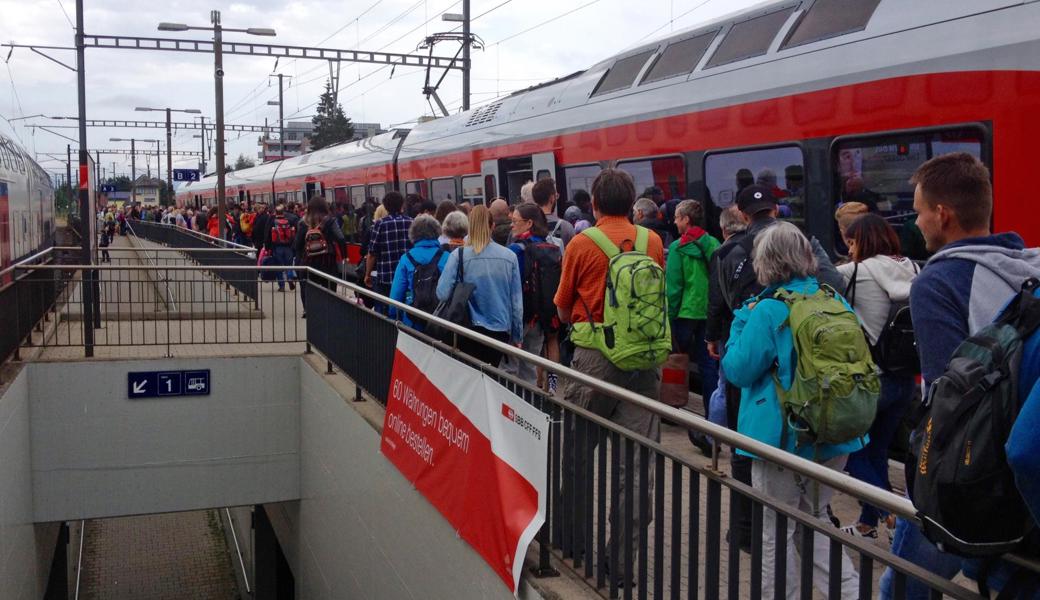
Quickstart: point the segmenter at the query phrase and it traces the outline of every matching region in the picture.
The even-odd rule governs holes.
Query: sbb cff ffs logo
[[[541,440],[541,431],[533,424],[527,420],[508,405],[503,402],[501,411],[503,416],[508,420],[514,423],[532,435],[536,440]]]

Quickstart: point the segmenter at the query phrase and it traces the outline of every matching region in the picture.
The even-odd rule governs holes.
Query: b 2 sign
[[[480,372],[401,332],[398,336],[380,450],[438,510],[516,595],[526,550],[544,521],[546,500],[549,417]]]

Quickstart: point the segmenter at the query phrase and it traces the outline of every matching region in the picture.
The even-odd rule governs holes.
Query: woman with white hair
[[[450,252],[466,244],[469,231],[469,220],[467,215],[461,211],[456,210],[447,214],[444,218],[442,225],[442,232],[438,239],[439,243],[444,250]]]
[[[778,222],[759,233],[755,238],[752,256],[754,271],[764,291],[736,311],[722,365],[728,380],[742,390],[737,431],[758,441],[799,455],[836,470],[843,468],[850,453],[860,449],[864,444],[860,438],[839,444],[798,444],[798,434],[783,415],[777,386],[791,390],[798,360],[791,328],[788,322],[790,312],[786,302],[776,297],[778,291],[811,296],[821,289],[815,277],[818,265],[809,240],[792,223]],[[830,526],[825,510],[833,493],[831,489],[811,483],[795,473],[763,460],[753,460],[752,487],[775,501],[814,515],[822,525]],[[762,570],[763,598],[772,599],[776,548],[776,512],[766,509],[764,513]],[[824,595],[828,592],[830,539],[816,532],[811,559],[814,563],[813,582]],[[794,521],[789,519],[786,535],[787,598],[797,597],[799,584],[795,558]],[[847,555],[842,555],[841,598],[855,598],[858,593],[858,577]],[[850,311],[848,305],[838,296],[839,301]],[[737,452],[758,459],[744,451]]]

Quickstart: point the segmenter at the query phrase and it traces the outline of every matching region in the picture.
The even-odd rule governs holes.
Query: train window
[[[535,178],[536,181],[540,181],[544,179],[550,179],[553,177],[548,169],[543,169],[538,171]]]
[[[649,50],[639,54],[618,60],[605,74],[591,96],[593,97],[630,87],[645,64],[655,50]]]
[[[464,201],[469,201],[474,205],[483,204],[484,196],[483,177],[479,175],[467,176],[462,178],[462,197]]]
[[[719,31],[715,30],[684,40],[669,44],[662,55],[656,60],[641,84],[643,84],[690,73],[700,61],[711,42]]]
[[[373,199],[377,202],[381,202],[383,198],[386,194],[386,188],[385,184],[373,184],[368,186],[368,196]]]
[[[498,192],[496,182],[496,177],[492,173],[484,176],[485,201],[489,206],[493,200],[498,197]]]
[[[355,208],[359,208],[363,206],[366,200],[365,190],[364,186],[352,186],[350,189],[350,195],[351,203]]]
[[[870,210],[890,219],[893,225],[899,226],[914,214],[913,207],[914,186],[909,183],[911,176],[920,165],[932,157],[952,152],[966,152],[978,158],[982,157],[983,133],[972,127],[932,132],[843,140],[835,144],[832,151],[835,196],[841,203],[855,201],[865,203]]]
[[[565,189],[569,199],[573,204],[575,194],[580,191],[591,194],[592,183],[596,177],[603,169],[598,165],[582,165],[580,166],[564,167]]]
[[[428,187],[425,180],[407,181],[405,188],[406,194],[414,194],[424,199],[428,198]]]
[[[649,187],[657,187],[662,191],[665,200],[686,197],[686,180],[683,159],[679,157],[665,157],[661,158],[620,162],[617,166],[631,175],[635,181],[636,193],[643,196]]]
[[[723,40],[708,62],[705,68],[710,68],[740,60],[764,55],[779,31],[788,18],[793,14],[795,7],[789,7],[733,24]]]
[[[805,180],[803,152],[799,146],[790,145],[775,148],[713,153],[706,156],[704,170],[708,196],[719,208],[725,209],[734,203],[739,190],[754,183],[770,187],[776,196],[781,218],[792,222],[801,228],[805,229]]]
[[[780,47],[784,49],[833,37],[864,30],[881,0],[816,0],[804,14]]]
[[[435,179],[431,181],[431,198],[434,202],[439,203],[445,200],[450,200],[454,201],[456,197],[455,181],[451,178],[446,178],[442,179]]]
[[[350,204],[350,200],[348,192],[345,187],[338,187],[333,190],[333,194],[334,202],[336,206],[341,206],[345,207]]]

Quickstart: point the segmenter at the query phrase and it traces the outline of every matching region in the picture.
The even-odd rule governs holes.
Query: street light
[[[201,114],[202,111],[198,109],[186,109],[160,108],[136,107],[135,111],[148,112],[152,111],[165,112],[166,120],[167,165],[167,180],[166,185],[168,197],[173,197],[172,151],[171,112],[177,112],[191,114]]]
[[[136,201],[136,142],[157,143],[157,160],[159,157],[159,145],[160,141],[155,139],[123,138],[111,137],[110,142],[130,142],[131,146],[131,204]]]
[[[211,12],[211,27],[191,26],[180,23],[163,22],[158,25],[159,31],[170,31],[181,32],[191,30],[213,31],[215,90],[215,106],[217,155],[216,159],[217,181],[217,203],[219,230],[220,237],[224,239],[226,232],[225,214],[226,210],[225,185],[224,117],[223,110],[223,87],[222,82],[224,75],[222,56],[222,32],[234,32],[260,36],[276,36],[275,30],[270,28],[254,28],[238,29],[222,27],[220,11],[215,10]]]

